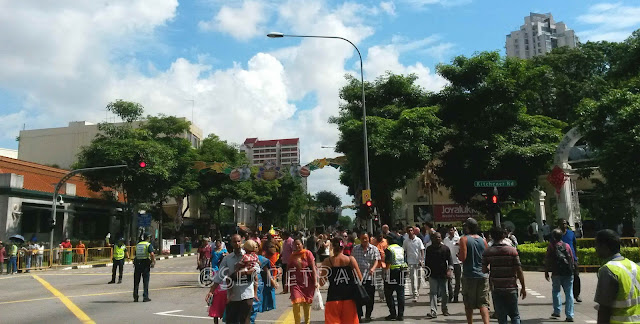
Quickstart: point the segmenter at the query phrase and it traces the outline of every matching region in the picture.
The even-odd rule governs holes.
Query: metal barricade
[[[86,248],[86,257],[85,264],[104,264],[112,262],[113,254],[113,249],[110,247],[100,247],[96,248]]]

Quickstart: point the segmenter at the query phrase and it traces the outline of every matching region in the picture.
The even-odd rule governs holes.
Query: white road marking
[[[545,298],[545,296],[534,296],[537,298]]]
[[[173,314],[175,313],[182,312],[182,310],[174,310],[172,311],[168,311],[156,313],[153,314],[163,316],[179,317],[186,318],[201,319],[209,321],[213,318],[209,317],[188,315],[183,315]],[[276,323],[278,322],[275,320],[260,320],[256,319],[255,322]]]
[[[586,320],[585,323],[597,323],[597,321],[595,320]]]

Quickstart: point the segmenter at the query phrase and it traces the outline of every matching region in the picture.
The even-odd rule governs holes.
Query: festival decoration
[[[556,193],[559,194],[561,189],[564,184],[564,183],[568,177],[560,167],[556,165],[552,170],[550,174],[547,176],[547,180],[553,185],[556,190]]]
[[[263,166],[259,168],[259,172],[257,173],[255,177],[256,179],[265,180],[269,181],[282,178],[284,176],[283,172],[280,171],[280,167],[275,165],[272,161],[266,161]]]
[[[268,161],[258,168],[251,168],[247,165],[234,167],[225,162],[214,162],[194,161],[193,168],[199,172],[212,170],[217,173],[228,175],[232,181],[245,181],[250,179],[252,174],[257,179],[270,181],[282,178],[287,170],[292,177],[301,177],[305,178],[309,176],[311,171],[324,168],[326,166],[330,166],[338,169],[347,162],[345,155],[333,158],[327,158],[317,159],[303,166],[299,165],[291,165],[285,170],[279,166],[275,165],[273,161]]]

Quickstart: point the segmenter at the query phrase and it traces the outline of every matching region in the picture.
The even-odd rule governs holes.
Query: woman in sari
[[[317,274],[317,267],[312,252],[303,248],[303,242],[299,239],[294,240],[294,249],[289,261],[288,266],[291,275],[290,296],[293,305],[294,321],[300,324],[301,314],[301,307],[304,313],[305,324],[310,324],[310,310],[316,288],[318,287]]]
[[[265,271],[261,272],[265,283],[263,298],[263,311],[268,311],[275,308],[275,288],[277,288],[277,283],[276,279],[279,273],[276,263],[279,259],[280,255],[276,249],[277,243],[276,245],[275,241],[273,245],[268,245],[266,250],[264,252],[264,257],[269,260],[270,270],[268,277]],[[265,268],[264,267],[261,263],[261,268]]]
[[[257,292],[258,300],[254,299],[252,313],[250,319],[252,324],[254,323],[258,312],[265,312],[276,308],[275,305],[275,290],[277,287],[277,283],[274,276],[269,275],[272,269],[270,260],[264,256],[260,255],[258,257],[261,270],[259,275],[257,276],[258,280]]]
[[[221,238],[217,238],[215,243],[215,247],[213,251],[211,253],[211,266],[216,273],[218,270],[219,265],[221,261],[228,253],[228,251],[222,246],[222,242]]]

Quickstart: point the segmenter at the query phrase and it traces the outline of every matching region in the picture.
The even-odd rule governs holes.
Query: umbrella
[[[13,240],[24,242],[25,240],[23,236],[21,235],[16,234],[16,235],[11,236],[10,239]]]

